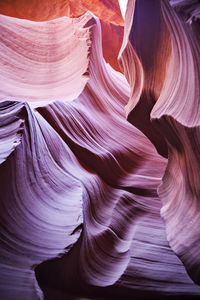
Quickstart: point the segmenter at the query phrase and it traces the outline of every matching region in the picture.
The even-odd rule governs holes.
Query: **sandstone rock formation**
[[[96,1],[64,1],[34,2],[16,1],[2,1],[0,5],[1,18],[0,48],[0,83],[0,205],[0,233],[1,237],[0,260],[0,298],[7,300],[52,299],[112,299],[132,299],[136,297],[159,297],[173,296],[177,299],[182,296],[195,297],[200,295],[199,252],[199,203],[198,194],[199,154],[198,150],[199,138],[199,7],[195,1],[192,7],[185,1],[129,0],[125,21],[124,38],[119,55],[120,73],[113,69],[104,59],[117,69],[116,58],[123,32],[122,21],[117,1]],[[112,32],[114,39],[114,59],[110,49],[106,50]],[[38,9],[33,8],[38,3]]]

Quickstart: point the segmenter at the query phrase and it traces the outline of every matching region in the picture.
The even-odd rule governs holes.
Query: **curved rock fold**
[[[122,30],[117,4],[113,0],[114,14],[106,1],[97,1],[94,11],[109,23],[103,23],[92,13],[84,11],[92,6],[91,1],[79,1],[79,6],[73,8],[74,2],[68,5],[72,11],[65,14],[74,18],[62,15],[62,5],[56,13],[57,20],[46,10],[46,21],[41,22],[40,9],[37,18],[38,22],[1,15],[0,53],[0,175],[0,216],[1,249],[0,254],[0,297],[5,300],[48,299],[51,288],[53,297],[55,290],[67,293],[80,291],[81,296],[93,298],[100,294],[102,299],[132,297],[137,295],[186,296],[200,296],[199,279],[199,181],[199,64],[198,6],[194,0],[194,7],[190,10],[186,1],[129,0],[126,13],[123,43],[119,55],[119,64],[124,74],[113,69],[104,59],[106,44],[106,30],[115,32],[114,49],[121,40]],[[4,2],[0,7],[5,14],[13,15]],[[110,63],[117,68],[115,59]],[[80,296],[71,296],[74,300]],[[102,12],[102,7],[109,9]],[[102,44],[102,27],[103,31],[103,49]],[[35,277],[35,267],[38,283]]]

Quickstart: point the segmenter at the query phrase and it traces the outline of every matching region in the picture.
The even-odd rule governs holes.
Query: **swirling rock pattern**
[[[70,151],[67,155],[66,147],[56,141],[60,139],[55,132],[52,136],[50,128],[47,124],[41,128],[41,118],[36,118],[27,104],[14,102],[3,102],[2,114],[10,117],[10,120],[18,118],[22,115],[24,120],[24,126],[20,144],[14,150],[1,165],[1,281],[1,296],[5,299],[34,299],[35,290],[34,289],[35,283],[33,282],[34,276],[33,266],[37,264],[45,259],[56,256],[64,251],[65,247],[69,248],[77,239],[80,233],[74,231],[82,222],[82,187],[79,181],[76,180],[70,172],[70,161],[73,157],[70,160]],[[10,126],[6,126],[8,138],[13,135]],[[55,144],[48,148],[49,140],[53,139]],[[65,157],[68,167],[63,163],[61,164],[63,154]],[[5,275],[9,279],[6,284],[3,279]],[[12,288],[8,287],[11,282],[13,283]]]
[[[1,16],[2,24],[1,46],[4,50],[0,56],[1,70],[1,80],[0,133],[1,137],[0,152],[1,195],[0,200],[1,207],[0,296],[6,300],[43,299],[43,294],[34,276],[34,269],[37,264],[37,277],[46,297],[52,299],[49,293],[50,287],[67,292],[80,290],[82,294],[93,298],[100,294],[103,300],[110,296],[120,299],[134,297],[140,290],[148,295],[153,292],[163,296],[168,295],[200,295],[200,288],[192,282],[185,270],[185,265],[194,280],[198,283],[198,184],[197,180],[198,166],[198,157],[191,147],[193,142],[198,143],[198,128],[188,128],[184,122],[191,117],[191,111],[178,115],[175,109],[166,116],[166,111],[178,101],[177,107],[182,104],[176,98],[179,91],[169,94],[172,84],[169,73],[179,52],[176,47],[180,45],[173,36],[174,32],[166,21],[173,20],[171,26],[177,26],[180,37],[184,36],[183,44],[188,46],[188,37],[179,18],[167,2],[149,1],[136,1],[135,14],[133,1],[129,1],[123,43],[120,54],[120,64],[127,79],[104,61],[102,47],[101,24],[97,18],[88,12],[74,20],[67,17],[45,22],[36,22]],[[145,25],[140,27],[140,10],[145,18],[145,4],[155,15],[153,27],[148,34],[153,34],[159,26],[160,32],[156,33],[150,53],[143,49],[145,45],[139,34],[149,28]],[[185,54],[197,61],[198,49],[194,43]],[[124,108],[127,103],[126,112],[134,126],[126,121]],[[174,75],[184,78],[178,67]],[[58,87],[54,92],[51,80],[55,80]],[[192,99],[195,103],[198,90],[196,88]],[[60,56],[64,55],[65,64],[59,63]],[[32,63],[23,65],[28,55]],[[190,172],[191,159],[194,163],[193,173]],[[189,100],[187,91],[184,95],[187,105]],[[66,299],[81,299],[77,296],[70,296]],[[34,66],[33,61],[40,62],[40,66]],[[130,118],[141,102],[139,110]],[[150,112],[155,121],[150,123]],[[9,56],[12,64],[6,65]],[[163,113],[160,107],[161,99],[163,103]],[[57,69],[57,77],[51,74]],[[9,29],[10,36],[3,34]],[[51,83],[46,87],[43,80]],[[28,81],[25,89],[24,78]],[[193,122],[199,120],[195,115]],[[196,84],[197,77],[192,78]],[[186,92],[188,86],[185,78]],[[198,68],[193,62],[192,67]],[[39,86],[36,90],[36,80]]]
[[[0,79],[2,83],[0,90],[0,99],[6,99],[10,98],[23,101],[51,101],[57,99],[64,101],[70,101],[77,97],[83,89],[88,79],[87,71],[90,41],[88,28],[83,28],[89,19],[89,15],[85,14],[84,16],[74,20],[67,17],[45,22],[33,22],[26,20],[20,20],[1,15],[1,33],[0,42],[1,52],[0,56],[1,72]]]
[[[82,16],[87,10],[92,11],[103,23],[102,29],[103,33],[103,50],[106,61],[114,68],[118,71],[120,71],[117,58],[123,37],[123,29],[124,21],[122,17],[118,1],[116,0],[68,0],[34,0],[30,1],[22,0],[0,0],[0,14],[11,16],[17,18],[39,21],[46,21],[55,19],[66,16],[73,18]],[[70,36],[67,32],[66,24],[65,28],[61,29],[66,35],[70,42]],[[61,38],[57,32],[56,40]],[[71,33],[73,36],[73,31]],[[69,45],[69,47],[73,44]]]
[[[199,5],[194,1],[191,9],[189,1],[171,1],[172,5],[179,11],[180,15],[175,13],[168,1],[142,1],[129,1],[130,10],[135,8],[135,16],[131,15],[127,22],[123,48],[121,52],[121,64],[124,68],[132,88],[132,95],[127,106],[128,120],[145,133],[155,145],[158,151],[165,156],[168,152],[168,163],[164,177],[158,191],[162,204],[161,214],[165,221],[166,226],[167,238],[172,248],[182,261],[191,277],[196,283],[200,283],[200,261],[199,249],[200,243],[199,220],[198,172],[199,168],[198,138],[199,134],[199,88],[200,84],[199,51],[199,31],[198,14]],[[139,124],[138,116],[145,115],[146,124],[150,124],[149,129]],[[146,34],[148,34],[147,41],[153,40],[151,48],[144,48]],[[128,58],[134,61],[129,69],[126,52],[130,51],[133,55]],[[148,8],[152,12],[146,20],[146,26],[142,23]],[[155,26],[159,24],[159,30],[149,28],[152,19]],[[139,76],[135,84],[135,75]]]

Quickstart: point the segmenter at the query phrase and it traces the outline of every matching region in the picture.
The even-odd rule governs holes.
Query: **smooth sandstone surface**
[[[160,154],[168,158],[168,164],[161,184],[158,189],[158,194],[162,202],[161,215],[165,221],[167,238],[172,249],[182,261],[192,279],[199,284],[200,280],[200,259],[199,250],[200,243],[199,220],[199,194],[198,190],[199,172],[199,100],[200,66],[199,62],[200,52],[199,44],[200,40],[199,32],[199,2],[194,0],[192,6],[190,1],[143,1],[129,1],[129,13],[126,20],[124,40],[120,55],[120,63],[129,82],[132,90],[130,99],[126,107],[126,111],[129,121],[143,132],[153,143]],[[153,46],[145,48],[147,42]],[[147,19],[147,10],[151,12]],[[142,115],[145,121],[141,122]],[[154,29],[151,24],[155,25]]]
[[[52,15],[51,21],[26,20],[20,15],[14,17],[1,15],[0,52],[0,206],[0,267],[0,298],[7,300],[54,299],[122,299],[168,297],[191,299],[200,295],[199,242],[199,139],[199,62],[198,4],[194,1],[193,10],[186,1],[129,0],[125,21],[124,38],[119,55],[119,63],[123,74],[113,69],[104,59],[107,40],[112,32],[118,36],[118,42],[112,46],[118,53],[122,30],[112,18],[116,8],[112,6],[113,13],[102,17],[107,23],[101,21],[90,12],[81,11],[79,16],[57,18],[49,2],[46,8],[46,16]],[[96,1],[96,11],[101,10],[108,1]],[[19,14],[20,2],[14,1],[12,11]],[[82,4],[69,1],[77,10],[82,9]],[[10,7],[10,1],[2,1],[0,8]],[[88,1],[85,7],[93,2]]]

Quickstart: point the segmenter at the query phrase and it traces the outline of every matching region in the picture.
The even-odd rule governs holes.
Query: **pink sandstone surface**
[[[199,188],[199,104],[200,74],[199,21],[200,13],[198,1],[169,0],[128,0],[124,29],[118,1],[96,1],[60,1],[33,1],[29,4],[25,1],[2,1],[0,5],[0,22],[0,171],[0,238],[0,300],[65,299],[143,299],[158,299],[186,297],[192,299],[200,296],[200,231]],[[116,60],[118,54],[119,66]]]

